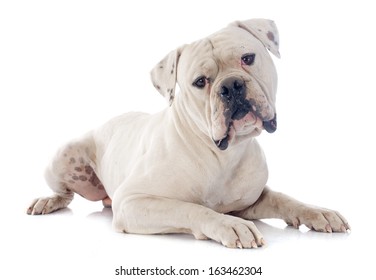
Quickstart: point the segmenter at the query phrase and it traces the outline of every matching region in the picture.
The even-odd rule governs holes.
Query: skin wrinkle
[[[262,92],[266,93],[268,92],[267,88],[262,80],[258,79],[258,78],[255,74],[253,77],[257,82],[258,84],[261,88]],[[269,107],[271,103],[272,105],[273,103],[273,101],[269,98],[271,98],[268,94],[264,94],[265,98],[266,97]],[[275,115],[275,110],[273,107],[273,109]]]

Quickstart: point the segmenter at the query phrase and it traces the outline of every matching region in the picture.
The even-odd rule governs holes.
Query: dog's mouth
[[[228,148],[229,144],[235,137],[240,139],[245,138],[258,136],[264,128],[268,133],[272,133],[276,131],[277,127],[276,115],[274,115],[273,119],[269,120],[263,120],[256,114],[252,112],[248,112],[244,117],[238,120],[234,119],[230,121],[225,136],[221,139],[217,140],[213,139],[216,146],[221,150],[225,150]]]

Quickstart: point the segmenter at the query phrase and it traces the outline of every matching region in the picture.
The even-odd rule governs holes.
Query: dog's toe
[[[240,218],[227,215],[223,215],[219,220],[213,221],[210,225],[206,225],[204,231],[206,236],[221,243],[225,246],[231,248],[257,248],[266,244],[261,234],[253,222],[245,220]]]
[[[341,214],[336,211],[318,207],[305,206],[304,208],[300,208],[297,212],[295,217],[289,220],[297,220],[304,224],[309,228],[319,232],[325,232],[329,233],[336,232],[347,232],[350,228],[349,224]]]
[[[70,202],[73,196],[74,195],[65,197],[57,195],[53,195],[55,196],[48,197],[44,197],[35,199],[30,205],[27,210],[27,214],[32,215],[42,215],[50,213],[66,207]]]

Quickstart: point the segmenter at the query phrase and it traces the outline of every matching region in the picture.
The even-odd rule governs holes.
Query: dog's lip
[[[276,131],[277,127],[276,113],[273,118],[273,119],[265,121],[263,121],[263,128],[269,133],[274,133]]]
[[[214,140],[213,138],[213,140],[217,147],[221,150],[226,150],[228,146],[229,142],[229,139],[230,137],[228,133],[225,137],[219,140]]]
[[[276,119],[276,114],[273,119],[269,120],[263,120],[256,114],[250,111],[245,117],[239,120],[234,120],[229,123],[226,134],[221,139],[217,140],[213,139],[213,141],[217,147],[221,150],[226,150],[230,142],[236,134],[237,137],[256,136],[260,134],[262,130],[266,130],[268,133],[272,133],[276,131],[277,126]],[[253,118],[253,122],[248,122],[248,120],[252,120]],[[242,124],[241,122],[246,122]]]

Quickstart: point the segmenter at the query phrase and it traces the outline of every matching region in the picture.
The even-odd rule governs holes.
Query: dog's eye
[[[253,53],[247,53],[249,54],[245,54],[241,57],[242,63],[242,64],[247,65],[249,66],[253,64],[255,59],[255,54]]]
[[[206,77],[202,76],[201,76],[195,80],[193,84],[195,87],[200,88],[204,88],[206,85],[207,80]]]

